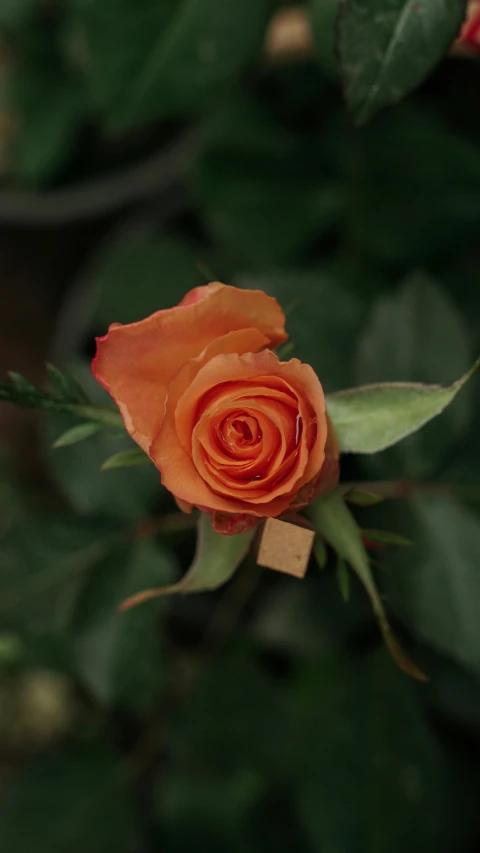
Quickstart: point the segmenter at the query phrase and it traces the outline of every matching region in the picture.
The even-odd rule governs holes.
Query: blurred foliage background
[[[388,548],[375,554],[377,577],[396,628],[431,680],[420,686],[399,672],[384,649],[366,597],[354,577],[345,603],[331,562],[322,573],[313,560],[304,583],[259,569],[249,557],[230,583],[215,593],[156,600],[120,616],[115,608],[128,594],[180,578],[195,551],[195,530],[182,527],[153,467],[99,472],[104,458],[132,443],[103,432],[76,446],[52,450],[52,442],[69,424],[67,417],[45,418],[3,405],[0,500],[0,846],[4,853],[194,853],[291,853],[473,853],[480,850],[480,474],[478,381],[473,381],[440,419],[397,447],[372,457],[342,459],[342,480],[406,482],[405,496],[356,513],[362,527],[392,530],[413,540],[410,548]],[[345,110],[333,47],[336,0],[312,1],[306,29],[303,4],[297,4],[282,31],[272,25],[287,4],[272,0],[3,0],[0,4],[0,151],[1,365],[42,381],[46,359],[72,370],[99,403],[106,396],[88,374],[95,339],[112,321],[129,322],[177,302],[187,290],[213,279],[268,291],[286,310],[295,355],[313,365],[327,391],[371,381],[404,380],[451,383],[467,369],[480,349],[480,63],[469,57],[448,57],[410,96],[357,129]]]

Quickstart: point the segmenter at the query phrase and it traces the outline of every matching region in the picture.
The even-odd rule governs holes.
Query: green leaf
[[[108,426],[123,427],[123,421],[119,412],[110,407],[78,403],[76,396],[69,398],[60,398],[56,395],[35,386],[19,374],[10,371],[11,382],[0,382],[0,401],[9,402],[22,407],[37,409],[48,412],[58,412],[69,413],[81,419],[97,422]]]
[[[153,465],[138,465],[129,469],[128,474],[120,468],[103,473],[100,469],[105,460],[115,452],[130,451],[134,446],[129,436],[124,431],[123,438],[113,441],[109,430],[103,429],[86,441],[78,444],[72,453],[60,453],[50,445],[68,429],[76,424],[76,419],[70,415],[60,413],[43,421],[44,452],[50,473],[59,491],[80,514],[96,514],[104,518],[138,521],[148,515],[155,505],[157,510],[161,510],[162,502],[166,500],[167,496],[160,483],[158,472]],[[93,404],[90,408],[101,412],[110,399],[105,391],[92,377],[89,364],[75,364],[75,370],[94,404],[100,404],[97,409]],[[108,409],[117,424],[123,428],[123,422],[118,412]]]
[[[348,853],[401,853],[407,850],[424,853],[444,853],[451,848],[443,842],[451,818],[448,773],[442,748],[426,720],[413,684],[392,667],[384,650],[356,660],[353,665],[347,666],[317,659],[303,674],[304,713],[294,724],[303,735],[295,758],[300,769],[293,794],[297,812],[309,850]]]
[[[76,426],[69,429],[64,433],[54,442],[53,447],[56,448],[65,447],[82,441],[96,434],[102,427],[97,423],[91,423],[87,422]]]
[[[390,626],[382,600],[376,586],[362,539],[361,531],[343,500],[339,491],[335,491],[315,501],[308,507],[307,512],[317,533],[325,538],[341,558],[349,563],[358,576],[370,598],[374,612],[387,647],[400,668],[410,675],[420,680],[425,680],[425,676],[401,649]]]
[[[49,514],[21,518],[2,535],[0,546],[0,561],[2,568],[0,579],[0,622],[7,626],[14,626],[35,636],[41,634],[58,635],[68,629],[75,601],[90,570],[109,553],[112,547],[112,528],[104,525],[100,526],[90,521]]]
[[[346,562],[338,555],[337,564],[337,579],[340,592],[345,603],[348,603],[350,596],[350,577]]]
[[[354,487],[345,492],[344,493],[344,499],[349,503],[351,503],[356,506],[365,507],[373,506],[381,502],[383,499],[382,495],[376,494],[367,490]]]
[[[364,123],[383,107],[397,102],[420,83],[435,66],[450,47],[459,31],[466,13],[466,0],[451,0],[447,4],[442,0],[427,0],[420,2],[408,0],[344,0],[339,20],[338,39],[341,72],[348,106],[357,123]]]
[[[159,237],[134,231],[130,233],[123,233],[111,241],[96,254],[88,269],[88,278],[92,285],[91,306],[91,321],[96,329],[108,328],[110,322],[129,323],[142,319],[160,309],[170,307],[181,300],[187,291],[205,283],[205,279],[198,269],[196,252],[188,242],[168,237]]]
[[[342,452],[347,453],[376,453],[392,445],[421,428],[425,424],[444,410],[454,399],[457,394],[480,366],[479,358],[469,371],[452,385],[446,387],[416,383],[380,383],[376,385],[366,386],[327,395],[327,406]]]
[[[8,374],[12,383],[14,390],[20,394],[25,396],[32,393],[36,390],[34,385],[28,380],[20,374],[13,371],[9,371]]]
[[[195,681],[188,705],[184,704],[171,720],[169,743],[169,749],[177,765],[209,773],[222,771],[231,775],[249,770],[261,775],[267,781],[280,771],[283,775],[292,762],[297,739],[290,704],[282,693],[281,685],[258,665],[253,656],[234,649],[233,653],[204,667]]]
[[[117,608],[119,603],[141,585],[146,587],[170,582],[177,573],[177,568],[171,554],[158,544],[147,539],[132,543],[123,542],[95,567],[77,600],[72,632],[72,649],[78,675],[87,688],[105,705],[116,705],[133,710],[146,710],[155,700],[164,677],[164,654],[159,629],[159,619],[165,610],[165,603],[161,601],[150,602],[144,608],[120,614]]]
[[[352,374],[352,339],[356,338],[364,320],[364,308],[356,295],[340,286],[335,276],[328,271],[320,270],[271,270],[264,274],[242,274],[236,277],[235,284],[252,289],[261,289],[274,296],[287,313],[287,327],[290,337],[295,343],[293,356],[312,366],[320,378],[325,391],[334,390],[354,381]]]
[[[370,270],[383,270],[377,288],[386,286],[385,271],[390,269],[396,277],[399,270],[415,269],[420,264],[427,264],[429,268],[441,271],[448,269],[452,260],[464,258],[480,229],[480,161],[473,135],[459,132],[448,119],[451,110],[461,108],[455,95],[461,87],[451,88],[451,102],[433,103],[420,96],[378,116],[372,124],[352,135],[348,153],[356,168],[345,176],[351,191],[355,193],[355,203],[346,210],[349,244],[352,253],[368,258]],[[457,302],[459,286],[458,262],[451,267],[454,284],[452,294]],[[469,113],[468,98],[465,91],[465,110]],[[356,263],[354,285],[359,277]],[[417,202],[412,206],[412,196]]]
[[[355,356],[356,380],[359,385],[375,382],[388,382],[406,379],[427,383],[440,379],[445,384],[454,383],[455,379],[466,372],[471,362],[468,327],[457,307],[439,285],[429,276],[417,273],[406,280],[399,289],[378,299],[359,339]],[[364,463],[369,478],[387,479],[398,476],[400,470],[405,477],[425,479],[437,473],[442,460],[455,443],[464,439],[466,428],[473,414],[473,386],[469,386],[447,410],[441,420],[431,424],[393,449]]]
[[[335,36],[336,24],[338,17],[340,4],[339,0],[311,0],[310,6],[311,12],[311,21],[315,45],[315,54],[323,68],[329,75],[337,76],[338,72],[338,60],[335,49]]]
[[[3,0],[0,4],[0,27],[8,29],[23,26],[33,18],[37,9],[36,0]]]
[[[291,261],[311,242],[332,233],[340,220],[344,204],[344,190],[335,160],[331,151],[331,139],[296,135],[284,125],[274,120],[256,103],[245,99],[228,104],[216,113],[207,130],[203,147],[195,161],[192,179],[194,193],[202,211],[202,216],[209,231],[223,250],[232,255],[238,267],[270,266]]]
[[[135,467],[139,465],[146,465],[151,464],[151,460],[145,452],[137,448],[117,453],[110,457],[102,464],[101,469],[103,471],[127,467]]]
[[[370,541],[376,542],[380,544],[402,546],[411,546],[413,543],[407,538],[397,533],[384,530],[374,529],[362,529],[361,533],[363,538]]]
[[[13,47],[17,48],[15,61],[4,78],[3,103],[15,116],[18,126],[11,139],[8,152],[16,175],[25,182],[33,184],[41,183],[54,177],[68,161],[76,147],[78,139],[77,135],[85,116],[85,92],[80,78],[66,63],[59,46],[57,27],[53,20],[50,26],[43,26],[35,22],[19,31]]]
[[[68,379],[57,367],[50,363],[47,363],[46,366],[48,375],[54,390],[60,397],[69,397],[71,393],[70,383]]]
[[[313,550],[314,556],[319,566],[322,571],[326,567],[328,558],[328,554],[326,546],[321,536],[317,534],[314,541]]]
[[[249,549],[256,530],[230,536],[216,533],[212,528],[210,518],[206,513],[201,513],[198,522],[197,545],[194,561],[185,576],[176,584],[156,589],[148,589],[126,599],[121,606],[122,611],[128,609],[158,596],[179,593],[183,594],[213,590],[227,582],[245,557]]]
[[[273,5],[272,0],[246,0],[239,6],[219,0],[185,0],[180,5],[174,0],[147,0],[140,5],[136,0],[116,0],[115,13],[103,3],[90,0],[75,0],[73,7],[74,21],[85,44],[89,60],[87,69],[93,97],[113,129],[120,129],[167,115],[198,111],[219,95],[224,94],[234,85],[260,48],[263,36]]]
[[[453,499],[444,497],[427,497],[414,499],[404,509],[405,516],[401,521],[415,545],[406,555],[403,551],[388,552],[384,559],[389,570],[385,575],[388,595],[394,609],[416,635],[461,664],[480,675],[480,622],[478,616],[480,605],[480,577],[478,569],[478,555],[480,551],[480,524],[477,517]],[[394,517],[399,521],[398,507]]]
[[[38,756],[18,769],[3,792],[0,813],[0,836],[5,849],[10,853],[31,853],[33,848],[39,853],[82,853],[87,849],[92,853],[128,853],[139,843],[133,804],[127,791],[119,759],[103,742]]]

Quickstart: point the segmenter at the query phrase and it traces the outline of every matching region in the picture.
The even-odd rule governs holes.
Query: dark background
[[[72,447],[52,450],[51,443],[71,422],[1,404],[0,563],[0,848],[7,853],[130,853],[210,851],[298,853],[472,853],[480,848],[480,522],[479,385],[474,379],[445,413],[416,436],[377,456],[342,459],[342,480],[409,481],[411,497],[356,512],[362,528],[383,528],[408,536],[414,544],[372,553],[378,582],[401,640],[431,679],[419,685],[398,671],[385,650],[367,598],[352,575],[347,603],[342,598],[333,555],[322,573],[313,559],[304,582],[258,569],[249,557],[229,584],[217,592],[155,601],[119,616],[115,608],[128,594],[181,577],[194,554],[195,530],[179,528],[172,499],[162,490],[153,467],[99,472],[104,459],[131,443],[104,432]],[[211,279],[267,290],[282,303],[297,356],[313,365],[327,391],[373,381],[400,380],[451,383],[466,371],[480,350],[480,65],[475,58],[447,58],[417,92],[356,130],[345,112],[331,50],[333,31],[288,51],[262,52],[266,28],[278,3],[207,4],[173,45],[159,37],[175,12],[173,3],[19,2],[0,8],[2,192],[0,196],[0,366],[44,383],[47,359],[73,372],[96,401],[104,398],[88,373],[95,339],[113,321],[128,322],[179,301],[186,291]],[[142,66],[156,47],[159,66]]]

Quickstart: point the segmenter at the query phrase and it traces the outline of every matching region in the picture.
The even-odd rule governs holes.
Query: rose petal
[[[259,291],[243,290],[215,282],[201,288],[196,288],[184,297],[179,306],[157,312],[144,320],[127,325],[113,323],[105,336],[97,339],[97,353],[92,365],[94,376],[109,392],[118,405],[128,431],[142,449],[147,450],[159,427],[163,417],[167,387],[183,363],[202,352],[206,346],[234,331],[252,329],[261,334],[266,343],[261,345],[274,347],[288,339],[284,329],[285,317],[276,300]]]
[[[172,493],[184,500],[195,505],[228,512],[246,512],[262,517],[278,515],[288,507],[297,489],[301,488],[318,474],[323,464],[327,430],[324,395],[319,381],[312,368],[296,359],[283,363],[270,351],[240,356],[236,355],[221,355],[211,358],[207,350],[202,356],[184,365],[169,388],[165,417],[160,430],[150,447],[150,455],[161,471],[163,483]],[[312,408],[316,421],[314,435],[303,474],[292,484],[287,475],[283,493],[256,506],[235,497],[230,498],[218,493],[208,486],[198,472],[190,454],[186,452],[179,440],[175,418],[175,410],[186,393],[193,407],[205,393],[223,383],[234,391],[233,384],[258,377],[275,377],[286,382],[297,393],[302,406]]]

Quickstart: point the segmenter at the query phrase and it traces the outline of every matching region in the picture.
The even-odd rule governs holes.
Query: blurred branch
[[[448,496],[454,496],[467,499],[480,499],[480,484],[476,485],[445,483],[435,481],[427,482],[420,482],[408,479],[400,479],[391,481],[355,482],[342,484],[341,489],[345,492],[352,490],[364,491],[372,495],[377,495],[382,498],[388,499],[409,498],[416,496],[432,494]]]
[[[183,134],[169,147],[162,149],[146,160],[110,177],[101,178],[79,186],[50,192],[29,192],[0,190],[0,221],[27,224],[49,224],[75,222],[106,214],[140,199],[152,198],[172,187],[188,166],[198,149],[202,131],[198,127]]]

